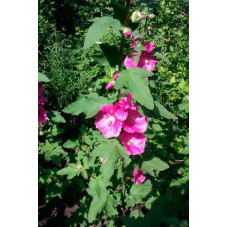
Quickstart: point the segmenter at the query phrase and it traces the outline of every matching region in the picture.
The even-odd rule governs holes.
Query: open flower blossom
[[[155,46],[155,43],[147,42],[145,42],[144,44],[144,48],[145,47],[147,52],[149,53],[153,52],[151,51],[154,50]]]
[[[139,67],[147,70],[151,72],[152,71],[154,70],[155,66],[158,61],[157,61],[155,56],[150,55],[147,51],[142,51],[141,55],[137,64],[137,67]]]
[[[39,106],[38,107],[38,124],[42,123],[46,123],[48,119],[47,115],[48,111],[43,108],[45,107]]]
[[[147,118],[143,116],[139,113],[137,109],[128,109],[128,114],[127,118],[123,123],[123,129],[127,132],[132,133],[136,132],[143,133],[147,130],[148,122]]]
[[[135,62],[133,57],[128,57],[126,56],[124,63],[124,64],[127,70],[128,69],[132,67],[137,67],[137,64]]]
[[[138,170],[134,170],[133,173],[133,180],[135,184],[141,185],[142,183],[143,182],[144,182],[146,178],[143,173],[143,170],[141,169],[136,169]]]
[[[126,150],[129,155],[136,155],[144,153],[145,147],[146,138],[143,134],[139,133],[133,133],[123,132],[119,137]]]
[[[115,114],[116,110],[115,109],[112,105],[108,104],[103,106],[99,109],[98,115],[97,113],[95,122],[96,128],[97,128],[101,131],[105,138],[107,138],[118,137],[121,131],[123,122],[117,118]]]
[[[137,67],[145,69],[149,71],[153,71],[157,62],[156,57],[151,55],[146,51],[142,51],[142,52],[139,59],[138,63],[136,64],[133,57],[126,57],[124,63],[125,66],[127,70],[128,69],[132,67]]]

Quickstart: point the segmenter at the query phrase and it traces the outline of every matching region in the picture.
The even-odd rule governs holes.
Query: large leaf
[[[89,209],[88,216],[88,221],[89,223],[93,222],[96,218],[97,214],[101,212],[106,203],[107,197],[108,194],[106,189],[105,184],[102,179],[100,175],[99,177],[98,177],[94,179],[93,178],[90,180],[89,187],[87,190],[88,194],[92,196],[93,198]]]
[[[71,179],[77,175],[77,171],[78,169],[76,164],[72,163],[71,162],[68,166],[68,167],[62,169],[57,172],[58,175],[67,175],[67,179]]]
[[[101,143],[97,146],[95,148],[92,152],[92,156],[97,157],[97,156],[101,158],[102,157],[105,161],[105,163],[103,163],[100,169],[103,177],[106,179],[110,179],[114,172],[114,170],[113,166],[114,166],[116,161],[121,157],[123,157],[126,165],[131,161],[128,154],[126,152],[125,148],[116,140],[107,140]]]
[[[62,117],[60,112],[56,111],[51,111],[49,112],[48,113],[48,118],[57,123],[66,123],[65,119]]]
[[[153,75],[153,73],[143,69],[139,68],[131,68],[127,70],[123,70],[120,74],[120,75],[116,81],[115,86],[116,89],[119,89],[126,85],[127,85],[131,93],[133,98],[141,104],[148,108],[152,110],[154,107],[154,103],[153,98],[149,90],[148,86],[148,82],[145,78],[145,77],[149,77]]]
[[[131,207],[139,203],[143,202],[143,199],[150,193],[152,188],[151,182],[152,181],[148,180],[146,181],[140,185],[134,184],[133,185],[130,190],[130,193],[127,199],[127,207]]]
[[[150,174],[150,175],[154,176],[154,172],[153,170],[159,171],[163,171],[169,168],[169,165],[168,164],[164,162],[160,159],[156,157],[154,157],[154,158],[148,161],[143,161],[142,166],[143,171]]]
[[[87,33],[84,44],[84,49],[88,49],[89,48],[95,43],[101,39],[101,38],[105,33],[109,27],[113,27],[111,28],[120,30],[121,28],[120,21],[116,20],[109,16],[105,16],[105,17],[96,18],[95,21],[90,27]]]
[[[49,82],[50,81],[48,77],[45,75],[39,72],[38,73],[38,81],[41,82]]]
[[[157,101],[155,101],[155,107],[154,111],[155,113],[168,119],[174,119],[174,120],[178,118],[170,112],[166,110],[166,108]]]
[[[104,55],[108,62],[111,67],[116,67],[114,66],[118,65],[119,57],[119,51],[117,47],[113,45],[105,44],[101,44],[100,47]]]
[[[108,104],[108,100],[105,98],[95,93],[92,93],[92,94],[80,96],[80,98],[76,101],[72,103],[68,106],[63,109],[63,112],[68,113],[74,115],[78,115],[81,113],[85,113],[86,117],[86,118],[90,118],[94,116],[98,111],[100,107],[106,104]]]

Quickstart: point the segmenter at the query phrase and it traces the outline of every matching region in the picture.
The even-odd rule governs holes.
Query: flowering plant
[[[80,76],[89,75],[92,81],[92,86],[79,92],[76,101],[72,102],[76,98],[68,99],[64,104],[54,105],[52,98],[57,83],[44,84],[49,79],[45,78],[39,79],[39,128],[41,132],[39,139],[39,153],[44,161],[44,167],[47,161],[50,169],[40,168],[42,173],[40,180],[41,184],[47,187],[45,200],[49,202],[54,197],[63,198],[72,189],[78,205],[75,214],[76,224],[83,226],[97,225],[106,226],[121,226],[122,222],[127,226],[137,226],[156,225],[162,223],[163,215],[159,215],[159,209],[155,210],[157,215],[153,220],[153,213],[149,211],[156,201],[162,203],[162,193],[169,198],[175,198],[170,188],[177,185],[178,181],[172,181],[171,176],[183,173],[181,169],[173,170],[172,165],[184,162],[184,158],[188,153],[188,138],[176,133],[178,125],[186,124],[181,122],[182,118],[187,118],[185,103],[181,103],[181,111],[174,108],[173,103],[179,103],[179,100],[172,100],[173,95],[168,93],[170,85],[165,76],[165,68],[170,62],[165,53],[167,48],[163,48],[157,40],[167,41],[155,33],[158,29],[153,22],[155,18],[155,11],[145,1],[136,9],[132,0],[118,1],[113,0],[111,3],[113,7],[113,16],[104,14],[100,17],[92,18],[92,24],[87,31],[83,48],[78,51],[89,59],[91,67],[99,65],[92,73],[86,71],[88,66],[76,60],[75,67],[79,73],[83,71]],[[101,73],[97,74],[98,69],[102,69]],[[75,88],[73,82],[69,87]],[[70,79],[75,75],[70,73]],[[53,74],[52,81],[57,75]],[[71,218],[71,212],[67,215]],[[172,224],[172,218],[168,223]],[[63,86],[58,87],[63,90]],[[176,151],[180,153],[173,154]],[[166,206],[163,202],[162,206]]]

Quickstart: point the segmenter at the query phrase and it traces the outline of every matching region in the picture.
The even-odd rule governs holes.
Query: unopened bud
[[[131,17],[132,22],[134,23],[138,22],[145,17],[141,14],[141,12],[137,10],[135,11],[134,11]]]

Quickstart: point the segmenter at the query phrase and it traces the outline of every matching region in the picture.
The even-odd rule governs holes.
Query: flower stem
[[[125,37],[123,33],[122,32],[121,39],[120,49],[119,62],[119,72],[121,71],[121,67],[123,62],[123,55],[124,45],[124,41]],[[127,27],[129,19],[129,14],[130,4],[130,0],[126,0],[126,15],[124,23],[124,27]],[[118,93],[118,100],[120,103],[121,99],[121,91],[119,88]]]

